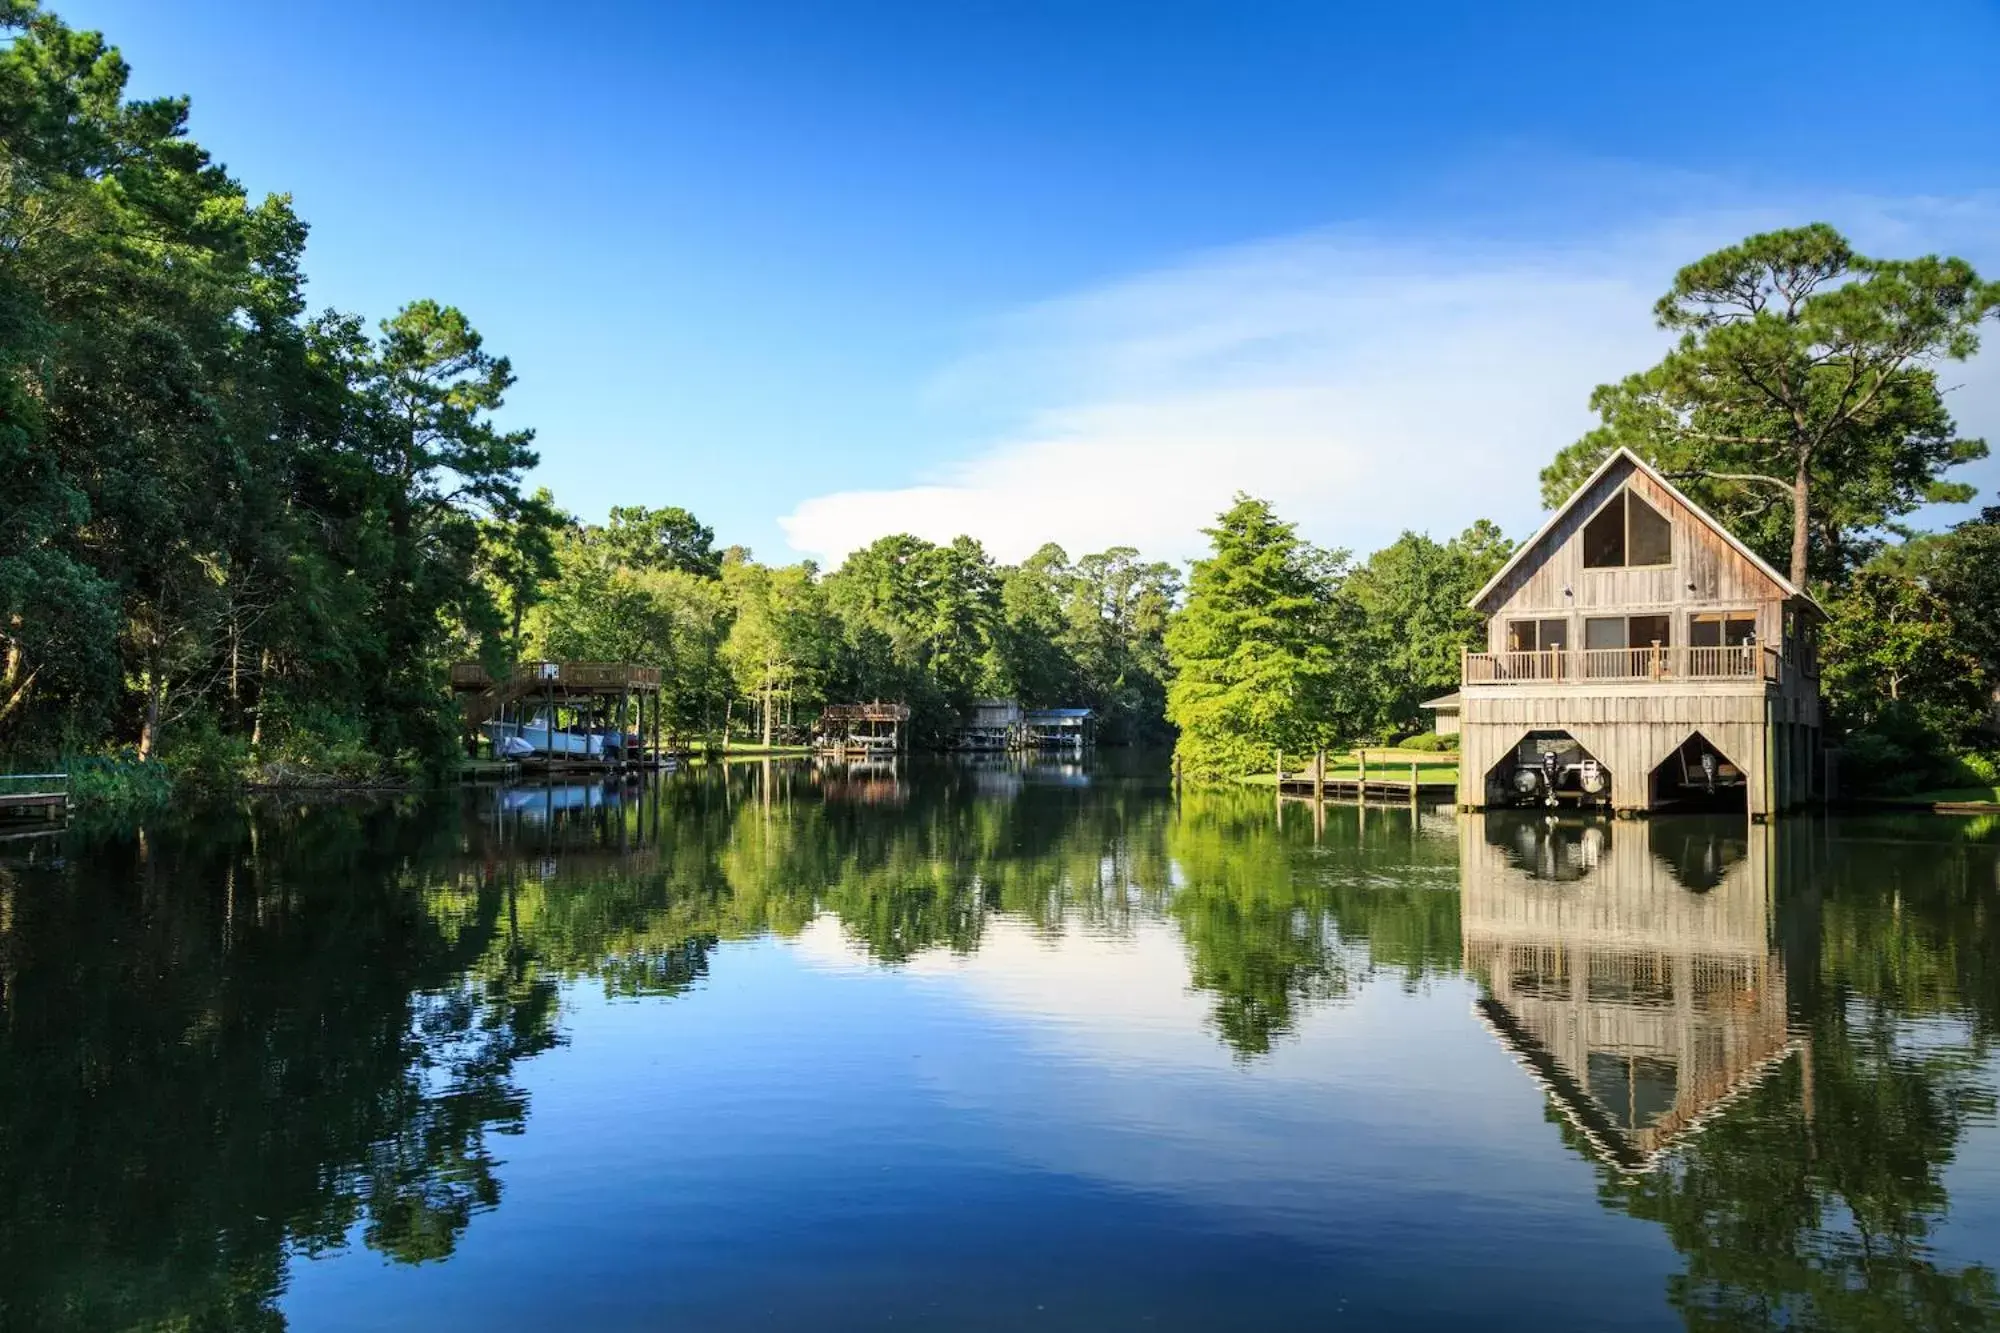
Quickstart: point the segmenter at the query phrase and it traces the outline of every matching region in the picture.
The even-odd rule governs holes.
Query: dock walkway
[[[61,815],[69,808],[68,773],[29,773],[25,774],[0,774],[0,811],[23,811]],[[16,789],[15,784],[35,784],[25,790]]]

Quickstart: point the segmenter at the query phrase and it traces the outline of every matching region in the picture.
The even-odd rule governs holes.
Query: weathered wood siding
[[[1772,937],[1769,830],[1750,825],[1741,854],[1714,885],[1695,892],[1675,878],[1673,848],[1659,846],[1660,829],[1644,823],[1603,826],[1584,832],[1595,860],[1572,879],[1547,880],[1520,863],[1508,830],[1477,817],[1461,820],[1462,934],[1465,962],[1509,1023],[1504,1039],[1526,1038],[1566,1076],[1551,1092],[1588,1135],[1608,1131],[1626,1165],[1638,1165],[1705,1119],[1788,1051],[1786,976]],[[1622,1063],[1641,1058],[1672,1072],[1673,1104],[1642,1117],[1625,1104],[1599,1102],[1590,1072],[1594,1054]]]
[[[1489,804],[1488,779],[1531,731],[1566,731],[1611,772],[1613,806],[1626,812],[1651,809],[1651,775],[1697,731],[1745,773],[1750,811],[1767,815],[1803,803],[1815,789],[1820,713],[1817,680],[1804,674],[1799,658],[1787,657],[1774,684],[1761,679],[1584,680],[1466,685],[1462,691],[1460,804],[1475,807]],[[1759,644],[1785,650],[1786,587],[1736,549],[1690,506],[1627,459],[1619,459],[1565,508],[1561,517],[1477,605],[1488,617],[1488,651],[1506,652],[1509,621],[1564,619],[1571,651],[1585,648],[1585,620],[1596,616],[1667,615],[1672,646],[1690,645],[1694,614],[1744,611],[1756,617]],[[1672,563],[1658,567],[1585,569],[1582,532],[1592,518],[1626,488],[1666,518],[1672,532]]]
[[[1582,648],[1584,617],[1617,614],[1666,614],[1674,616],[1674,643],[1688,644],[1688,616],[1696,612],[1755,611],[1760,642],[1776,645],[1782,642],[1785,590],[1713,532],[1701,518],[1639,470],[1622,461],[1607,471],[1479,608],[1489,614],[1489,651],[1505,651],[1507,622],[1514,619],[1569,617],[1572,648]],[[1627,487],[1667,518],[1672,530],[1672,564],[1657,567],[1586,569],[1583,563],[1583,529],[1606,503]]]
[[[1748,808],[1755,814],[1775,813],[1805,802],[1813,790],[1818,711],[1809,700],[1755,684],[1675,685],[1640,683],[1621,691],[1604,687],[1478,687],[1465,690],[1460,741],[1460,804],[1477,807],[1488,805],[1487,776],[1509,760],[1529,731],[1565,731],[1611,772],[1613,807],[1627,812],[1651,809],[1651,774],[1697,731],[1745,773]]]

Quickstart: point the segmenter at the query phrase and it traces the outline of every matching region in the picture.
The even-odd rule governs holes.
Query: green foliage
[[[1752,236],[1685,267],[1655,309],[1661,327],[1683,334],[1675,349],[1654,368],[1597,389],[1590,402],[1603,424],[1563,451],[1542,475],[1545,500],[1553,506],[1614,448],[1626,445],[1687,486],[1695,497],[1804,588],[1810,578],[1835,578],[1867,554],[1883,527],[1928,500],[1970,499],[1970,488],[1944,480],[1949,469],[1986,455],[1985,442],[1960,437],[1942,399],[1934,365],[1941,360],[1965,360],[1977,349],[1979,324],[2000,308],[2000,284],[1984,283],[1965,261],[1928,256],[1908,261],[1865,259],[1829,226],[1816,225]]]
[[[204,714],[189,719],[170,733],[159,753],[160,761],[174,777],[177,786],[197,792],[218,792],[230,790],[240,785],[249,766],[250,746],[247,737],[226,733],[211,716]]]
[[[371,746],[365,725],[358,719],[325,709],[304,709],[270,720],[266,741],[255,754],[254,779],[264,785],[305,786],[367,786],[415,779],[423,770],[414,755],[404,755],[400,763],[387,760]]]
[[[112,756],[76,756],[62,765],[69,776],[68,789],[73,805],[80,811],[124,815],[141,814],[164,807],[174,792],[174,780],[167,767],[156,760],[141,760],[129,751]]]
[[[182,99],[125,100],[127,68],[113,47],[30,6],[8,4],[0,63],[0,513],[0,755],[129,744],[143,757],[178,753],[187,772],[218,779],[275,708],[302,704],[362,720],[374,750],[436,757],[451,741],[440,661],[491,642],[504,625],[495,590],[510,592],[517,617],[535,568],[535,506],[518,495],[519,473],[534,461],[527,434],[491,424],[513,377],[459,311],[429,300],[412,303],[369,338],[355,315],[302,318],[305,226],[282,195],[255,201],[187,136],[188,106]]]
[[[1457,735],[1446,735],[1433,732],[1416,733],[1395,742],[1395,749],[1427,753],[1450,753],[1458,751],[1460,739]]]
[[[609,523],[601,538],[619,563],[634,570],[674,570],[693,575],[715,577],[721,572],[723,556],[713,549],[714,532],[688,511],[675,505],[655,510],[642,506],[615,506],[609,511]]]
[[[1347,741],[1365,721],[1366,703],[1347,664],[1360,632],[1361,613],[1344,588],[1346,553],[1320,550],[1301,540],[1264,502],[1241,495],[1210,530],[1212,555],[1194,563],[1187,604],[1169,626],[1164,639],[1175,676],[1168,690],[1167,716],[1181,730],[1177,751],[1186,775],[1211,780],[1269,768],[1277,750],[1301,753]]]
[[[2000,687],[2000,638],[1993,627],[2000,612],[2000,509],[1990,509],[1945,533],[1905,541],[1853,575],[1827,605],[1831,618],[1825,637],[1823,688],[1834,722],[1855,732],[1846,739],[1842,781],[1855,791],[1910,791],[1925,787],[1980,784],[1978,751],[1994,744],[1995,690]]]
[[[1465,649],[1485,650],[1485,619],[1468,602],[1511,555],[1513,547],[1495,524],[1482,520],[1443,545],[1423,535],[1409,532],[1375,554],[1347,580],[1347,589],[1362,613],[1364,644],[1357,661],[1368,672],[1370,704],[1364,730],[1385,736],[1421,726],[1429,719],[1420,703],[1458,688]]]

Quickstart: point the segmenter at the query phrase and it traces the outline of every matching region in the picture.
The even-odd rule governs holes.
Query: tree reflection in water
[[[499,1140],[528,1121],[518,1063],[561,1042],[564,987],[595,985],[612,997],[678,997],[703,983],[725,941],[796,934],[826,916],[862,955],[890,967],[932,950],[975,951],[996,915],[1026,924],[1055,948],[1074,930],[1115,936],[1170,921],[1216,1037],[1249,1067],[1299,1035],[1303,1016],[1368,984],[1478,986],[1480,1012],[1548,1091],[1554,1130],[1597,1163],[1604,1206],[1658,1223],[1686,1259],[1668,1295],[1691,1327],[1979,1327],[1997,1318],[1992,1270],[1938,1259],[1948,1169],[1971,1123],[1994,1116],[1991,1045],[2000,1008],[1994,830],[1892,821],[1747,827],[1696,821],[1612,825],[1332,806],[1319,816],[1245,793],[1170,793],[1163,784],[993,763],[858,775],[769,762],[627,789],[586,787],[394,806],[271,804],[71,839],[65,863],[0,869],[0,1320],[5,1328],[275,1327],[288,1258],[361,1243],[406,1264],[448,1257],[476,1214],[504,1199]]]
[[[1690,819],[1619,825],[1490,817],[1466,825],[1466,953],[1504,1040],[1532,1047],[1523,1062],[1547,1080],[1552,1113],[1567,1141],[1599,1163],[1603,1203],[1661,1225],[1687,1262],[1667,1294],[1690,1328],[1964,1329],[1993,1327],[2000,1313],[1992,1267],[1941,1263],[1933,1244],[1949,1210],[1944,1176],[1970,1123],[1993,1118],[1993,896],[2000,883],[1995,847],[1979,828],[1891,821],[1722,826]],[[1620,1102],[1618,1083],[1589,1077],[1600,1061],[1650,1067],[1659,1093],[1652,1107]]]

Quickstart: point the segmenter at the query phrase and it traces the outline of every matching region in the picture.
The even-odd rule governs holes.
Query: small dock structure
[[[952,748],[963,751],[991,753],[1013,751],[1022,747],[1025,735],[1025,711],[1016,699],[983,699],[976,701],[966,710],[952,739]]]
[[[1027,748],[1038,749],[1068,750],[1080,754],[1094,742],[1095,716],[1093,709],[1081,707],[1051,707],[1026,710],[1023,723]]]
[[[906,743],[906,729],[912,714],[909,704],[876,702],[826,705],[814,730],[814,747],[817,752],[857,758],[878,758],[902,752]]]
[[[520,662],[496,678],[481,662],[459,662],[450,669],[451,685],[460,702],[469,744],[484,736],[497,758],[519,758],[525,763],[580,769],[656,766],[663,761],[664,697],[661,668],[630,663],[538,660]]]
[[[1279,798],[1314,802],[1388,800],[1415,802],[1428,799],[1452,799],[1458,788],[1454,769],[1425,768],[1440,757],[1427,754],[1421,761],[1406,754],[1373,754],[1366,749],[1356,752],[1353,765],[1335,766],[1334,758],[1323,752],[1307,757],[1303,768],[1288,769],[1281,753],[1275,777]]]
[[[951,738],[951,748],[962,751],[991,753],[1042,750],[1067,750],[1078,754],[1094,740],[1095,713],[1090,708],[1074,707],[1028,708],[1015,699],[977,699],[964,713],[959,726]]]
[[[70,806],[69,777],[66,772],[0,774],[0,839],[44,833],[60,826],[66,819]]]

